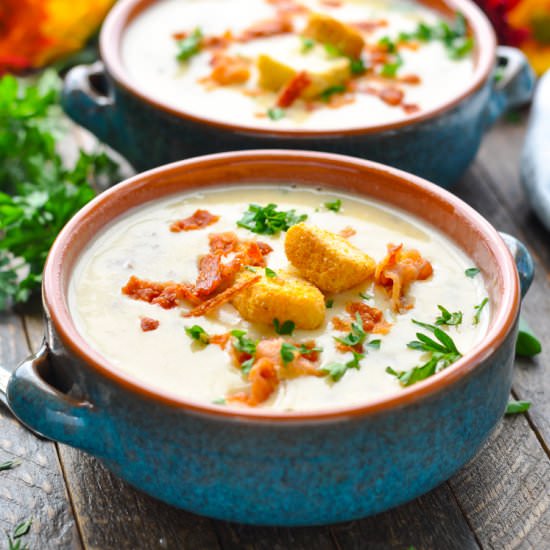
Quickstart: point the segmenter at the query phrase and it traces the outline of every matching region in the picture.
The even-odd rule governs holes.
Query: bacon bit
[[[209,343],[212,344],[219,345],[221,349],[225,350],[226,347],[232,335],[228,332],[229,333],[217,334],[210,336]]]
[[[232,30],[227,29],[222,36],[214,36],[204,37],[202,41],[202,47],[209,49],[223,49],[228,47],[235,39],[231,31]]]
[[[179,232],[199,229],[213,224],[218,221],[220,217],[212,214],[206,210],[198,209],[193,214],[193,215],[187,218],[173,222],[170,227],[170,232]]]
[[[415,74],[408,74],[397,78],[397,81],[401,83],[412,85],[417,85],[421,84],[422,80],[421,80],[420,76],[419,76]]]
[[[330,96],[328,107],[334,109],[339,108],[346,105],[354,103],[356,99],[353,95],[349,94],[343,94],[337,93]]]
[[[373,32],[379,28],[388,27],[388,20],[376,20],[374,21],[364,21],[354,22],[347,24],[359,30],[367,32]]]
[[[312,350],[311,352],[305,353],[301,353],[302,357],[312,362],[318,362],[320,357],[319,356],[319,351],[312,351],[317,347],[316,346],[316,342],[313,340],[302,343],[305,347],[310,350]]]
[[[362,302],[351,302],[346,305],[346,311],[354,318],[358,312],[363,324],[363,329],[365,332],[379,334],[387,334],[393,325],[384,320],[383,312]]]
[[[127,295],[134,300],[139,300],[158,305],[165,309],[170,309],[176,307],[181,301],[186,300],[195,305],[201,302],[194,294],[189,285],[174,283],[176,282],[156,282],[140,279],[132,275],[125,286],[121,289],[123,294]]]
[[[339,317],[333,317],[332,322],[333,326],[336,330],[344,332],[352,330],[351,329],[351,322],[347,320],[343,319]]]
[[[257,97],[263,94],[264,92],[262,89],[258,88],[246,88],[241,91],[243,95],[250,97]],[[258,115],[261,114],[262,116],[266,116],[264,112],[260,113],[257,113]]]
[[[357,232],[353,227],[349,226],[348,226],[344,228],[339,232],[339,235],[345,238],[348,238],[355,235]]]
[[[417,42],[403,41],[401,41],[397,44],[398,48],[403,48],[408,49],[413,51],[417,51],[421,45]]]
[[[233,232],[224,232],[222,233],[212,233],[208,235],[210,251],[213,253],[228,254],[235,251],[235,247],[239,240],[237,235]]]
[[[373,62],[371,63],[376,65],[380,64],[384,64],[388,62],[389,57],[388,53],[384,50],[375,50],[371,52],[370,61]]]
[[[278,17],[267,20],[259,21],[243,31],[241,35],[236,39],[241,42],[247,42],[256,39],[279,35],[293,32],[292,21],[287,17],[280,15]]]
[[[202,257],[199,261],[199,272],[194,290],[196,295],[200,297],[205,297],[211,294],[221,285],[224,280],[224,271],[221,264],[221,256],[216,254],[209,254]]]
[[[239,292],[257,282],[262,277],[256,276],[245,280],[241,281],[199,305],[184,315],[184,317],[195,317],[202,316],[228,302]]]
[[[281,91],[277,100],[276,105],[281,108],[286,108],[291,106],[294,102],[311,83],[311,79],[306,71],[301,71],[294,76]]]
[[[186,31],[180,31],[172,34],[172,38],[175,40],[182,40],[186,38],[190,34]]]
[[[235,401],[244,403],[250,406],[255,406],[267,400],[279,385],[279,380],[274,363],[269,358],[262,358],[256,362],[249,372],[248,380],[251,382],[250,394],[242,393],[236,394],[227,398],[227,402]]]
[[[277,13],[281,16],[287,16],[293,14],[305,14],[310,12],[311,10],[307,7],[292,0],[267,0],[267,4],[268,3],[275,6]]]
[[[386,103],[392,106],[396,106],[400,104],[404,97],[404,92],[396,87],[389,86],[382,89],[379,93],[379,98]]]
[[[342,6],[342,4],[341,0],[320,0],[320,4],[327,7],[337,8]]]
[[[412,303],[405,301],[404,298],[410,284],[417,280],[424,280],[431,276],[433,269],[429,261],[425,260],[418,251],[413,249],[404,251],[402,244],[398,245],[388,244],[388,255],[377,265],[375,276],[375,283],[391,290],[392,309],[396,312],[413,307]]]
[[[404,112],[408,114],[412,114],[417,112],[420,111],[420,107],[416,104],[402,104],[401,107],[403,108]]]
[[[265,243],[261,241],[256,241],[256,243],[259,248],[262,255],[265,256],[269,254],[269,253],[273,251],[273,248],[267,243]]]
[[[250,78],[249,61],[239,56],[231,56],[223,54],[218,54],[213,56],[211,63],[213,69],[210,75],[210,79],[219,85],[223,86],[244,83]]]
[[[157,329],[160,323],[159,321],[148,317],[143,317],[140,322],[141,330],[144,332],[152,331]]]

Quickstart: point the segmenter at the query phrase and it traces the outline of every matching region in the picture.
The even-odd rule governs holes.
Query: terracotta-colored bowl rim
[[[100,53],[109,74],[120,87],[152,107],[174,116],[218,129],[261,136],[296,138],[315,138],[369,134],[394,130],[434,118],[455,107],[482,87],[492,73],[495,61],[496,49],[496,38],[492,26],[480,8],[469,0],[418,0],[423,4],[442,3],[446,12],[461,12],[466,18],[474,36],[476,61],[474,73],[463,89],[447,102],[391,123],[366,125],[361,127],[325,130],[281,129],[262,128],[252,125],[239,125],[222,122],[213,118],[197,115],[182,109],[177,109],[147,93],[129,75],[124,66],[121,55],[121,39],[127,25],[133,18],[150,4],[153,0],[120,0],[111,10],[103,25],[100,36]]]
[[[166,165],[135,176],[117,185],[98,196],[71,219],[59,235],[50,252],[44,272],[43,299],[56,331],[67,348],[93,371],[138,396],[185,410],[233,418],[277,421],[330,420],[374,414],[412,404],[449,388],[463,379],[493,355],[509,334],[519,313],[519,281],[516,268],[510,252],[497,232],[486,220],[468,205],[447,191],[420,178],[380,164],[340,155],[298,151],[263,150],[210,155]],[[455,236],[466,231],[465,242],[458,244],[482,270],[485,281],[492,295],[492,319],[485,339],[457,362],[436,375],[387,397],[359,405],[292,413],[255,409],[235,409],[192,401],[163,390],[152,389],[135,377],[113,366],[87,343],[77,330],[69,312],[66,296],[71,270],[80,253],[103,227],[135,206],[185,190],[197,191],[196,183],[189,185],[184,179],[194,182],[201,177],[205,178],[200,189],[218,184],[281,183],[298,183],[354,193],[379,200],[383,196],[391,196],[388,206],[407,202],[406,212],[429,212],[432,226],[443,226],[448,237],[456,241]]]

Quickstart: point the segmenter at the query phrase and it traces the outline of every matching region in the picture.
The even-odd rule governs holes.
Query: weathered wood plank
[[[33,523],[30,533],[23,540],[33,548],[57,550],[82,548],[66,490],[55,446],[53,443],[36,437],[18,423],[4,408],[0,406],[0,464],[6,460],[21,459],[20,466],[0,473],[0,547],[4,548],[4,531],[12,532],[14,527],[22,521],[32,518]],[[29,354],[27,345],[20,320],[15,314],[0,314],[0,363],[8,368],[12,368]]]
[[[447,484],[442,484],[436,489],[414,501],[385,513],[353,523],[335,526],[331,529],[340,548],[348,550],[385,550],[389,548],[406,549],[413,547],[419,550],[431,549],[460,550],[477,549],[479,546],[455,499],[454,495]]]

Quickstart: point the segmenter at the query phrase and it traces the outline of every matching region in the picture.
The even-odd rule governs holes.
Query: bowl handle
[[[88,129],[100,140],[118,150],[122,125],[118,119],[112,87],[108,79],[102,62],[98,61],[89,65],[79,65],[72,68],[66,75],[62,92],[61,101],[64,111],[77,123]]]
[[[59,391],[47,382],[44,377],[49,368],[49,349],[44,343],[38,352],[19,365],[8,378],[6,370],[0,367],[0,381],[5,388],[0,387],[0,399],[20,421],[32,431],[41,436],[86,450],[95,454],[102,454],[98,447],[102,439],[96,430],[98,422],[97,413],[93,405],[84,400],[76,399]]]
[[[526,104],[531,100],[535,87],[536,77],[526,57],[519,49],[500,45],[497,49],[497,67],[494,74],[490,98],[487,109],[485,122],[486,128],[491,127],[501,115],[509,109]]]
[[[511,253],[515,262],[519,276],[521,293],[522,298],[525,296],[533,281],[535,270],[534,263],[531,255],[524,244],[514,237],[504,232],[500,232],[500,235]]]

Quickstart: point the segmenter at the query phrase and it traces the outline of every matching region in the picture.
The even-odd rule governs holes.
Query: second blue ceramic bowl
[[[375,514],[419,496],[448,478],[473,457],[503,415],[510,392],[521,288],[525,293],[533,276],[533,265],[523,246],[511,240],[519,272],[504,241],[485,219],[450,193],[416,177],[385,166],[338,155],[287,151],[253,151],[209,156],[176,163],[141,174],[110,189],[90,203],[66,225],[53,246],[44,272],[43,299],[47,316],[45,347],[11,374],[7,389],[7,404],[23,423],[49,438],[78,447],[96,456],[110,469],[136,487],[171,504],[207,516],[246,523],[278,525],[306,525],[339,522]],[[156,391],[110,364],[83,339],[73,321],[67,303],[68,282],[78,256],[109,221],[155,198],[215,185],[239,185],[252,183],[334,187],[405,210],[439,229],[465,251],[482,271],[491,303],[491,321],[485,339],[466,356],[433,377],[402,390],[394,396],[357,406],[296,413],[232,409],[182,399],[174,394]]]

